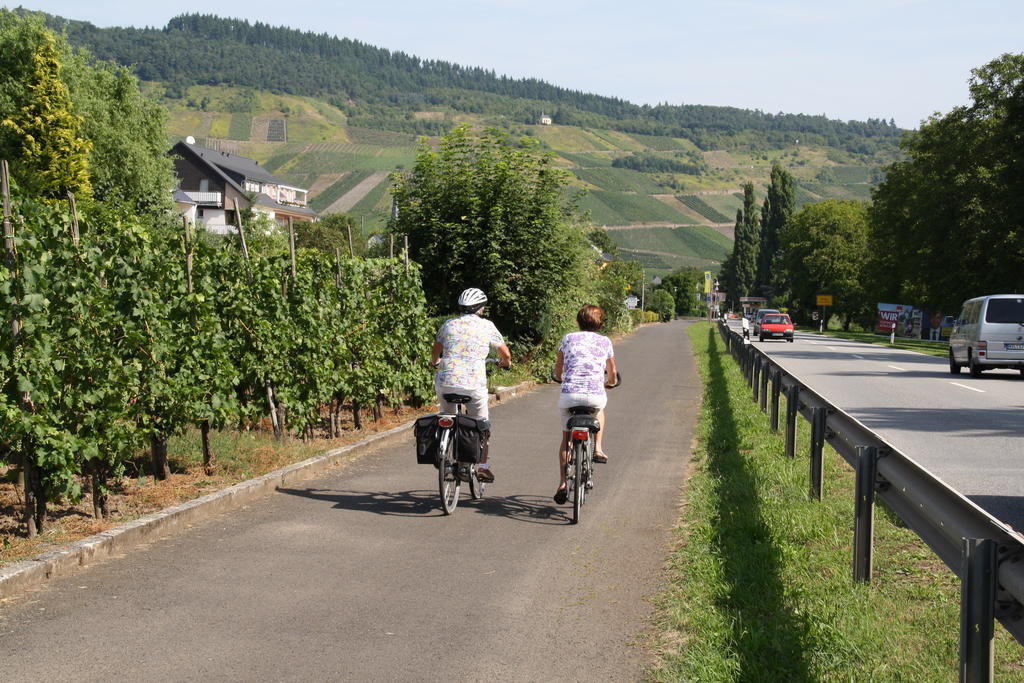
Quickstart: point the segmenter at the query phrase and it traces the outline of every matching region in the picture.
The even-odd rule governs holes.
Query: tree
[[[703,285],[703,271],[690,267],[685,267],[678,269],[663,277],[658,289],[663,289],[672,295],[675,305],[675,315],[680,316],[693,315],[696,311],[696,300],[695,295],[697,291],[698,285]]]
[[[582,231],[572,224],[572,214],[564,199],[569,174],[553,166],[553,154],[539,152],[534,141],[525,140],[518,146],[503,132],[491,128],[476,136],[463,124],[442,139],[436,149],[426,140],[422,140],[414,168],[408,173],[396,176],[393,192],[399,211],[392,230],[409,237],[410,256],[422,265],[427,299],[436,312],[451,310],[460,290],[470,286],[482,288],[491,300],[491,316],[507,337],[534,346],[548,337],[579,299],[577,295],[582,285],[586,250]]]
[[[89,197],[139,213],[159,214],[172,209],[171,191],[175,183],[172,160],[167,156],[166,112],[158,103],[143,96],[129,68],[95,62],[85,50],[74,53],[64,38],[47,30],[40,17],[0,10],[0,155],[10,160],[14,174],[30,193],[61,198],[69,189],[81,198]]]
[[[754,188],[752,182],[743,185],[744,195],[744,207],[737,211],[733,252],[729,259],[730,280],[728,284],[729,298],[738,305],[740,297],[750,296],[753,292],[756,284],[759,243],[759,226],[755,210]]]
[[[644,275],[642,265],[635,261],[625,261],[616,259],[599,269],[595,267],[595,272],[585,295],[587,300],[601,307],[606,312],[604,330],[610,333],[630,330],[632,326],[632,319],[624,303],[627,295],[631,293],[639,296]]]
[[[604,254],[609,254],[613,257],[618,257],[618,246],[608,234],[606,230],[598,228],[591,231],[586,235],[591,244],[598,249]]]
[[[27,192],[46,198],[64,197],[69,190],[82,198],[92,195],[88,162],[91,143],[82,136],[82,118],[75,113],[69,91],[61,79],[61,57],[57,39],[43,27],[41,20],[31,17],[23,19],[6,10],[0,10],[0,73],[0,89],[4,94],[0,99],[0,155],[9,161],[12,174]]]
[[[806,314],[815,309],[817,294],[832,294],[834,305],[828,312],[844,316],[847,325],[852,317],[862,314],[868,306],[864,286],[868,255],[867,249],[869,229],[867,202],[834,199],[807,205],[793,215],[780,233],[780,259],[792,288],[793,305],[796,312]]]
[[[296,227],[296,243],[298,247],[319,249],[328,253],[333,257],[337,248],[345,256],[349,255],[350,235],[353,256],[364,256],[368,250],[366,240],[362,235],[357,221],[351,216],[344,214],[327,214],[322,216],[319,221],[302,224]]]
[[[928,120],[916,133],[908,135],[901,147],[910,158],[889,166],[885,181],[876,189],[872,213],[872,280],[878,283],[878,298],[895,298],[938,310],[956,310],[965,299],[984,293],[1015,292],[1024,289],[1024,65],[1024,54],[1005,54],[973,72],[969,87],[972,103]]]
[[[771,181],[762,209],[757,284],[762,296],[769,299],[779,293],[778,269],[777,265],[778,253],[778,234],[787,222],[795,207],[795,191],[793,176],[777,164],[773,164],[771,172]]]
[[[89,170],[95,198],[108,203],[123,206],[134,212],[158,213],[173,209],[171,192],[176,183],[173,162],[167,153],[166,110],[155,101],[144,97],[139,88],[137,79],[128,68],[93,62],[89,53],[80,52],[68,58],[61,75],[68,87],[77,112],[82,118],[81,134],[90,141]]]
[[[675,309],[675,300],[671,294],[663,288],[659,288],[653,292],[647,303],[647,310],[656,312],[659,316],[662,322],[668,322],[674,317]]]

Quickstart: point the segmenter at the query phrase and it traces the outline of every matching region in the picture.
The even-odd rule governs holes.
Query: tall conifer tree
[[[771,172],[771,183],[761,211],[760,245],[757,276],[757,288],[763,297],[770,298],[779,293],[779,287],[777,262],[779,255],[779,233],[791,216],[795,207],[795,192],[793,176],[777,164],[773,164]]]
[[[756,213],[753,183],[747,183],[743,186],[744,192],[744,208],[737,211],[734,246],[733,252],[730,258],[732,278],[730,285],[730,297],[738,303],[740,297],[749,296],[753,293],[756,281],[759,243],[759,223]]]

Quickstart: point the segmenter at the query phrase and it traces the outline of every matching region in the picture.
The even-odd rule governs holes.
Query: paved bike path
[[[453,517],[442,516],[438,504],[435,469],[414,464],[412,437],[371,454],[331,474],[279,492],[249,506],[50,584],[0,607],[0,671],[17,672],[17,679],[138,680],[484,680],[630,680],[640,678],[649,656],[641,646],[678,510],[685,465],[689,458],[701,389],[683,322],[644,327],[615,346],[624,384],[610,394],[606,448],[612,462],[597,467],[597,486],[578,525],[569,525],[570,507],[550,500],[557,483],[557,386],[543,387],[517,401],[492,408],[494,468],[498,479],[482,501],[469,501],[467,487]]]

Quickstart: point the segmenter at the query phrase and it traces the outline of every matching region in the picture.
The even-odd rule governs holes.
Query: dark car
[[[779,339],[783,339],[790,342],[794,342],[794,327],[792,322],[787,314],[775,313],[770,313],[763,316],[760,323],[759,340],[763,342],[766,338]]]
[[[756,335],[760,335],[760,325],[763,317],[768,314],[781,314],[781,311],[775,309],[763,308],[757,310],[752,321],[752,334]]]

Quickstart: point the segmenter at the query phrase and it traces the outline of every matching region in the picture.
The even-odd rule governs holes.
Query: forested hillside
[[[795,133],[811,144],[826,144],[860,154],[895,148],[902,131],[888,121],[844,122],[803,114],[773,114],[736,108],[693,105],[639,106],[620,99],[556,87],[536,79],[511,79],[487,70],[393,52],[348,39],[208,15],[188,14],[173,18],[165,28],[98,28],[88,23],[50,17],[50,26],[64,30],[72,44],[87,47],[98,57],[135,67],[140,79],[167,82],[173,93],[195,84],[245,86],[275,92],[324,98],[374,127],[415,132],[438,133],[428,121],[410,121],[394,114],[395,108],[412,112],[428,105],[444,105],[460,112],[506,116],[520,123],[533,123],[543,107],[556,123],[685,138],[705,150],[727,146],[727,139],[744,131],[755,131],[768,144],[790,144]],[[380,105],[387,105],[392,114],[383,113]]]

